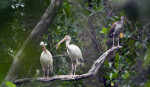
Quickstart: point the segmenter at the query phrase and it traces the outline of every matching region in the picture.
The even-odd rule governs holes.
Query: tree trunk
[[[49,6],[41,19],[35,27],[31,33],[28,38],[25,42],[24,44],[15,57],[13,62],[7,74],[7,75],[3,81],[0,87],[4,87],[6,86],[5,83],[6,81],[10,81],[13,82],[16,78],[17,77],[18,77],[20,70],[21,72],[21,67],[23,66],[23,62],[25,61],[22,61],[31,55],[29,54],[35,53],[36,51],[36,47],[39,46],[39,42],[40,42],[42,37],[44,34],[48,29],[50,25],[53,21],[56,16],[61,5],[63,0],[51,0],[51,4]]]

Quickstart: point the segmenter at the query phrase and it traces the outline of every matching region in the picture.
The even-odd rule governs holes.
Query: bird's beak
[[[65,38],[61,40],[58,44],[56,48],[57,50],[59,46],[59,45],[67,39]]]
[[[131,28],[132,28],[131,22],[129,21],[128,20],[125,16],[125,20],[127,21]]]

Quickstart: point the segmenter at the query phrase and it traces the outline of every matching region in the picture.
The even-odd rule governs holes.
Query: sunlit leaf
[[[117,62],[119,59],[119,54],[117,52],[116,57]]]
[[[114,86],[114,82],[111,82],[111,86]]]
[[[9,87],[16,87],[16,85],[9,81],[8,80],[5,84]]]
[[[107,28],[103,27],[102,30],[103,33],[106,34],[107,34]]]

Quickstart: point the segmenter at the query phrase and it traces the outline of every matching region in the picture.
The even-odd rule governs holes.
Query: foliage
[[[7,81],[6,84],[8,87],[16,87],[16,85],[11,82]]]
[[[78,81],[70,81],[72,82],[65,81],[63,82],[59,81],[55,81],[51,83],[30,82],[23,85],[18,85],[25,87],[42,87],[46,86],[69,87],[101,87],[106,86],[104,87],[114,86],[125,87],[129,86],[134,87],[138,86],[141,87],[146,85],[148,87],[150,78],[150,67],[149,63],[150,57],[149,51],[150,45],[150,28],[149,20],[150,7],[146,3],[150,2],[147,0],[143,1],[137,0],[137,2],[132,1],[130,2],[123,2],[126,4],[122,4],[119,2],[112,2],[116,0],[112,0],[75,0],[71,0],[77,4],[69,3],[68,0],[64,0],[61,8],[54,21],[45,34],[42,39],[47,45],[47,49],[51,52],[53,56],[62,55],[66,54],[66,48],[64,43],[56,51],[56,46],[61,39],[66,35],[70,35],[72,38],[72,43],[77,45],[81,48],[84,59],[85,65],[84,67],[79,67],[77,70],[77,74],[82,74],[87,72],[91,67],[94,61],[110,47],[106,43],[108,39],[108,35],[110,27],[114,22],[119,21],[121,16],[124,15],[131,21],[132,27],[127,23],[123,32],[123,38],[120,38],[120,44],[124,47],[120,50],[109,56],[113,57],[105,61],[103,65],[94,79],[86,79]],[[0,56],[1,54],[0,63],[0,83],[6,75],[14,57],[22,46],[24,42],[27,38],[29,34],[35,26],[40,19],[46,9],[51,2],[48,0],[5,0],[7,1],[2,0],[0,3],[3,6],[0,6],[0,30],[1,28],[0,37]],[[42,76],[43,72],[40,65],[39,58],[40,54],[42,50],[40,47],[37,47],[38,53],[35,53],[37,60],[32,60],[33,55],[28,55],[31,56],[25,60],[24,65],[20,73],[19,78],[28,77],[32,77],[37,78],[38,76]],[[70,74],[71,68],[71,63],[69,57],[63,57],[54,59],[54,70],[51,76],[55,75]],[[12,85],[15,87],[11,82],[5,82],[8,86]],[[30,62],[33,66],[28,66]],[[141,2],[140,6],[137,5]],[[115,40],[115,45],[117,42]]]

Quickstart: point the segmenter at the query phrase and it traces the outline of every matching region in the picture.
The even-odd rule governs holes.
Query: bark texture
[[[61,5],[63,0],[51,0],[51,3],[45,12],[43,16],[36,26],[35,27],[27,39],[24,44],[15,57],[13,62],[7,74],[7,75],[3,81],[0,87],[6,87],[5,83],[6,81],[10,81],[13,82],[18,76],[22,66],[23,66],[23,60],[28,57],[31,52],[34,53],[35,50],[38,45],[39,47],[39,42],[40,42],[42,37],[44,34],[48,29],[50,25],[53,21],[56,16],[59,9]],[[31,49],[30,51],[28,50]]]

